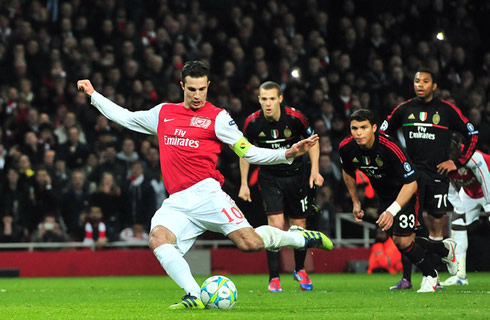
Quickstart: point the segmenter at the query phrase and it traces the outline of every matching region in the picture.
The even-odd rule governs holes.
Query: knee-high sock
[[[455,240],[457,244],[455,250],[456,257],[458,262],[458,271],[457,276],[462,278],[466,277],[466,254],[468,246],[467,230],[452,230],[452,236],[454,240]]]
[[[402,254],[403,275],[403,279],[404,278],[410,282],[411,282],[412,269],[412,265],[413,265],[409,258],[404,254]]]
[[[280,265],[280,252],[279,250],[275,250],[273,251],[267,251],[267,256],[269,271],[269,280],[273,279],[271,278],[279,277]]]
[[[282,247],[303,248],[305,247],[305,239],[303,235],[299,232],[292,232],[284,231],[274,227],[266,225],[264,225],[254,229],[264,241],[264,246],[266,250],[277,249]]]
[[[424,276],[429,276],[436,277],[436,272],[431,260],[427,258],[424,252],[423,248],[414,241],[411,245],[404,249],[400,250],[403,254],[407,256],[413,264],[417,265],[421,270]]]
[[[294,250],[295,266],[295,270],[298,271],[305,268],[305,262],[307,251],[307,250],[300,249],[296,249]]]
[[[200,296],[200,287],[192,275],[188,263],[172,244],[163,244],[152,251],[170,278],[175,282],[187,293],[199,298]]]

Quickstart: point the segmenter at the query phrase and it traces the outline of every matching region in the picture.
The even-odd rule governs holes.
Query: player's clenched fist
[[[79,80],[77,83],[77,89],[86,93],[87,95],[92,96],[93,92],[95,91],[90,81],[85,79],[83,80]]]

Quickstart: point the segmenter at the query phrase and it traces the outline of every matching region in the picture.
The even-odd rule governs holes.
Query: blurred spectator
[[[86,143],[82,142],[80,134],[80,129],[76,126],[71,126],[67,131],[67,140],[59,145],[57,150],[58,158],[65,161],[66,165],[69,169],[73,169],[80,168],[84,164],[89,152],[89,148]]]
[[[125,228],[121,231],[120,236],[120,240],[129,242],[134,243],[139,243],[145,245],[147,244],[149,239],[149,235],[142,224],[135,224],[130,227]]]
[[[57,223],[56,215],[51,214],[47,214],[39,224],[36,230],[33,232],[31,241],[36,242],[65,242],[69,240],[67,234],[63,230],[58,222]]]
[[[10,214],[6,213],[1,216],[0,225],[0,242],[20,242],[24,240],[24,236],[23,229],[20,225],[16,224],[13,217]]]
[[[92,182],[100,182],[102,177],[103,173],[107,172],[111,173],[114,180],[117,185],[121,185],[125,178],[127,173],[125,167],[116,161],[117,149],[113,143],[109,143],[104,146],[100,156],[100,160],[89,176],[89,180]]]
[[[63,120],[63,124],[57,128],[54,132],[58,139],[58,143],[61,144],[68,142],[70,134],[69,132],[70,128],[74,127],[78,128],[79,141],[86,144],[86,140],[85,135],[81,128],[77,123],[76,117],[75,113],[71,112],[67,112]]]
[[[119,163],[125,168],[127,173],[124,177],[124,178],[128,178],[131,174],[131,164],[135,161],[139,159],[139,155],[138,154],[135,150],[135,143],[133,139],[129,137],[127,137],[123,139],[122,144],[122,149],[121,151],[117,153],[116,158]]]
[[[57,190],[53,189],[52,179],[45,167],[38,167],[35,174],[34,187],[34,191],[31,195],[31,200],[33,203],[33,208],[29,222],[29,230],[33,231],[46,215],[54,215],[59,219],[60,195]]]
[[[103,212],[100,207],[96,206],[90,206],[84,228],[85,232],[83,243],[86,245],[95,245],[96,248],[99,249],[103,248],[107,242],[106,230],[106,226],[104,222],[104,217]]]
[[[143,163],[137,160],[131,164],[130,177],[125,182],[122,189],[122,198],[125,199],[124,208],[124,218],[120,219],[123,221],[123,225],[127,227],[137,224],[142,224],[149,231],[151,219],[156,210],[155,192],[152,186],[150,179],[144,175],[144,170]]]
[[[107,226],[107,236],[110,241],[116,240],[117,234],[121,227],[122,209],[124,202],[121,196],[121,190],[119,186],[116,182],[112,173],[108,172],[103,172],[96,190],[95,192],[90,193],[89,201],[89,205],[99,207],[102,212],[105,212],[104,220]]]
[[[83,238],[84,225],[86,212],[85,211],[89,205],[89,195],[88,186],[86,182],[86,177],[84,172],[80,170],[74,170],[71,175],[71,178],[67,188],[63,193],[61,199],[61,214],[66,225],[68,234],[73,241],[81,241]]]

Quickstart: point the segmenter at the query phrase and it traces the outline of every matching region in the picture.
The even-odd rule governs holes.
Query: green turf
[[[372,275],[348,274],[310,274],[316,288],[311,292],[302,292],[290,274],[282,275],[283,293],[267,293],[267,275],[229,276],[238,287],[238,302],[232,310],[166,310],[169,305],[180,300],[184,293],[167,277],[98,277],[76,278],[0,278],[0,319],[200,319],[391,319],[490,319],[490,273],[470,273],[470,286],[449,287],[433,294],[416,294],[421,278],[421,274],[414,274],[415,289],[398,292],[390,292],[387,288],[399,280],[399,275],[378,274]],[[199,276],[197,282],[201,282],[207,277]],[[448,274],[440,274],[443,280],[447,278]]]

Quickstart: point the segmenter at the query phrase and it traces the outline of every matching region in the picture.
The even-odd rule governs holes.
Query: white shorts
[[[160,209],[157,210],[151,221],[151,231],[157,226],[163,226],[170,230],[176,237],[176,247],[183,255],[191,248],[198,236],[208,230],[226,235],[234,231],[251,226],[246,219],[235,203],[221,188],[219,182],[212,178],[208,178],[182,191],[173,194],[164,201]]]
[[[467,226],[479,219],[480,214],[482,210],[486,212],[490,212],[490,203],[486,202],[484,197],[478,198],[472,198],[465,193],[463,188],[461,188],[459,193],[459,197],[461,200],[462,205],[464,209],[465,218],[460,218],[452,222],[452,224],[463,226]]]

